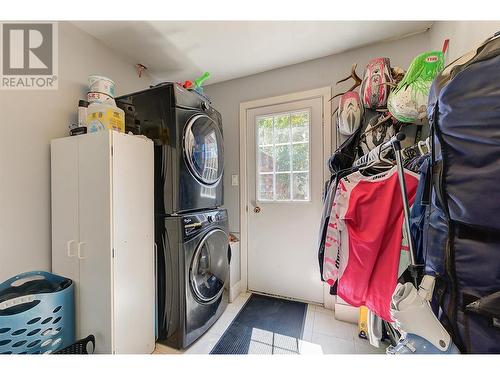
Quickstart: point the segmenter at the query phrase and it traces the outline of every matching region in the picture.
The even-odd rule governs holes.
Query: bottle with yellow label
[[[101,103],[93,102],[88,106],[87,113],[87,132],[91,133],[103,130],[110,129],[122,132],[125,132],[125,115],[123,110],[109,103]]]

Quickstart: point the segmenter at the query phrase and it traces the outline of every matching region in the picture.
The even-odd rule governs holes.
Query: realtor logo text
[[[0,89],[57,89],[58,84],[57,69],[57,23],[3,23],[0,28],[1,32],[1,54],[0,62],[1,66]]]

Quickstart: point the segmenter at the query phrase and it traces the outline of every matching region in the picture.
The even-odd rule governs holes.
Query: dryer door
[[[221,179],[223,170],[223,138],[218,124],[211,118],[204,114],[197,114],[190,118],[185,128],[184,135],[184,156],[192,175],[203,185],[212,186],[216,185]]]
[[[228,238],[227,233],[220,229],[214,229],[206,234],[202,239],[198,245],[192,260],[190,271],[190,282],[193,293],[200,302],[208,304],[216,301],[223,292],[228,273],[229,266],[228,261]]]

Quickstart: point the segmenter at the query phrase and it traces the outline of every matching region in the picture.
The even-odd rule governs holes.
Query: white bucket
[[[88,77],[89,87],[89,92],[97,92],[106,94],[114,98],[115,94],[115,82],[110,79],[106,77],[96,75],[92,75]]]

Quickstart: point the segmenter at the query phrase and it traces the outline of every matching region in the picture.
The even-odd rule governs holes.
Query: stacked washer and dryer
[[[205,98],[174,83],[168,83],[118,98],[118,105],[126,112],[126,122],[133,124],[137,132],[153,140],[155,145],[155,228],[157,287],[157,323],[158,341],[177,348],[184,348],[195,342],[220,316],[228,304],[227,283],[229,273],[230,251],[228,241],[228,219],[226,210],[220,208],[223,202],[223,145],[221,116]]]

